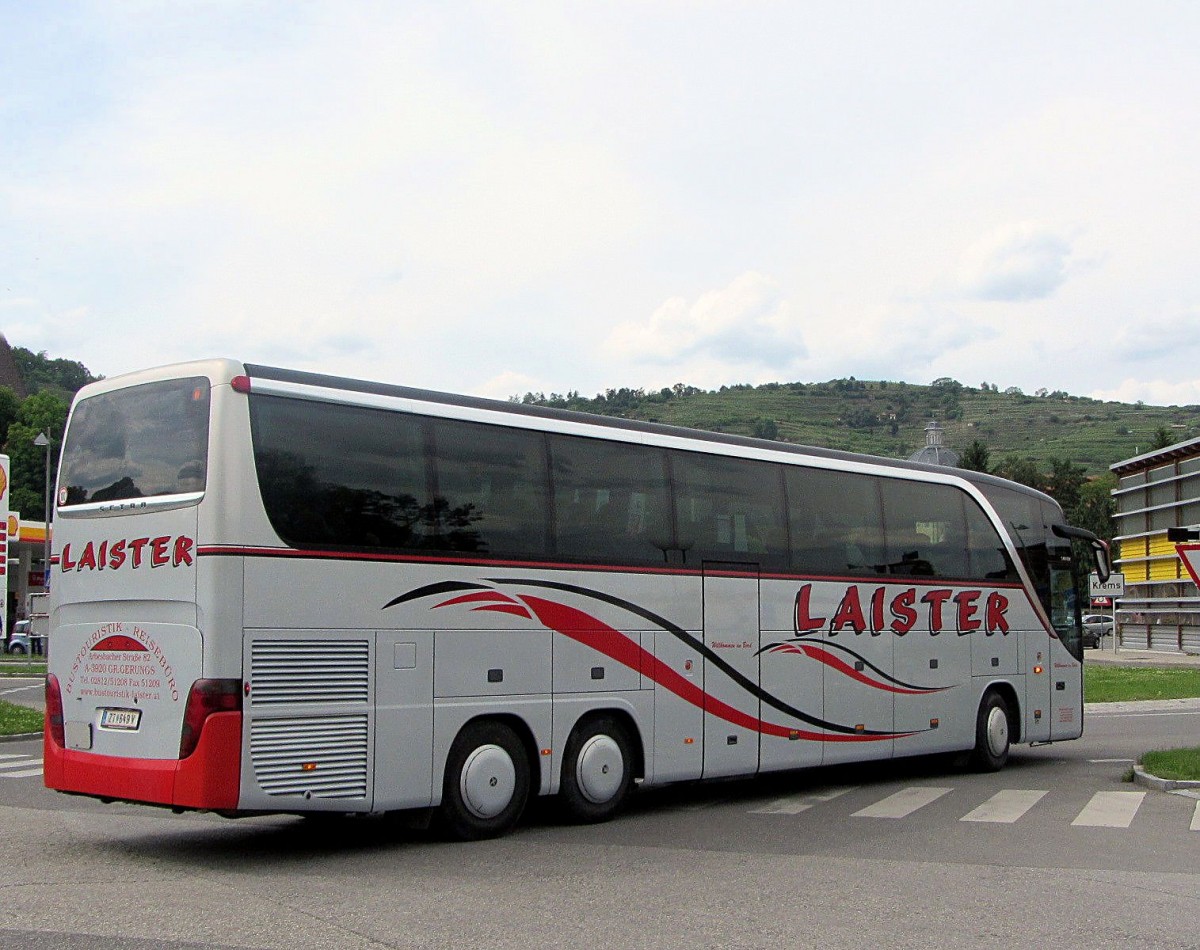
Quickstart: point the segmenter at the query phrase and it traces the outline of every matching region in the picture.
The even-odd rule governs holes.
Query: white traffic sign
[[[1112,573],[1106,581],[1101,583],[1097,574],[1093,573],[1089,575],[1089,597],[1094,598],[1104,597],[1121,598],[1125,596],[1125,576],[1121,573]]]
[[[1192,543],[1182,543],[1176,545],[1177,552],[1184,566],[1195,583],[1200,587],[1200,544]]]

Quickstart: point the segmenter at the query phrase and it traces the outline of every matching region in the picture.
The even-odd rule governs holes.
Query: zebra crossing
[[[1145,791],[1098,791],[1093,794],[1071,823],[1071,827],[1128,829],[1148,795]],[[1050,794],[1049,790],[1033,789],[1002,789],[958,818],[960,822],[999,824],[1014,824],[1023,818]],[[851,819],[903,820],[954,791],[951,787],[918,785],[902,788],[850,813]],[[748,810],[751,815],[796,815],[828,804],[855,790],[856,786],[843,786],[782,797]],[[1188,830],[1200,832],[1200,801],[1196,801]]]
[[[21,778],[40,777],[43,772],[43,759],[28,754],[0,753],[0,778]]]

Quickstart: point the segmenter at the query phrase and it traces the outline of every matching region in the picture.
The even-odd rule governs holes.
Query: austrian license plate
[[[100,728],[117,730],[136,731],[139,726],[142,711],[135,709],[101,709]]]

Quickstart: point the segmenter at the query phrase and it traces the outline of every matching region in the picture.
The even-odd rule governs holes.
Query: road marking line
[[[1136,759],[1128,758],[1107,758],[1103,759],[1088,759],[1089,763],[1096,764],[1118,764],[1133,763]]]
[[[42,765],[43,759],[32,759],[27,756],[18,761],[0,763],[0,771],[27,767],[33,765]]]
[[[0,760],[15,759],[27,759],[30,755],[25,753],[18,754],[9,753],[5,754],[0,754]]]
[[[37,776],[41,776],[44,771],[40,768],[16,772],[7,772],[0,776],[3,778],[20,778]]]
[[[1145,792],[1109,792],[1096,793],[1071,824],[1075,826],[1128,828],[1137,812],[1146,794]]]
[[[778,799],[748,812],[752,814],[798,814],[816,805],[830,801],[852,790],[854,786],[832,788],[822,793],[812,793],[790,796]]]
[[[897,792],[866,808],[854,813],[852,817],[885,818],[899,819],[905,817],[952,791],[952,788],[934,787],[910,787]]]
[[[1200,831],[1200,801],[1198,801],[1196,807],[1190,826],[1190,830],[1195,831]]]
[[[964,816],[960,821],[1003,823],[1014,823],[1047,794],[1049,790],[1017,790],[1007,789],[996,793],[993,797]]]

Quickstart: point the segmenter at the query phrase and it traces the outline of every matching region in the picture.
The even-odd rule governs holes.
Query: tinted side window
[[[887,554],[888,572],[893,574],[967,578],[972,576],[968,553],[968,539],[962,493],[950,486],[883,478],[881,485],[887,534]]]
[[[877,479],[868,475],[788,466],[785,474],[790,512],[792,547],[792,568],[800,573],[842,575],[876,574],[886,572],[882,510]]]
[[[1018,579],[1015,567],[996,529],[975,501],[968,497],[964,499],[966,514],[971,577],[980,579],[1004,581],[1014,581]]]
[[[697,564],[704,560],[759,562],[765,568],[782,569],[787,565],[787,529],[780,467],[772,464],[688,453],[672,453],[678,543],[688,564]]]
[[[556,435],[550,438],[554,492],[554,533],[558,557],[623,564],[663,564],[671,543],[670,516],[664,451],[648,447]]]
[[[503,557],[545,556],[548,550],[547,537],[548,495],[544,437],[540,433],[474,423],[438,419],[432,421],[436,488],[434,511],[437,528],[436,546],[441,549]]]
[[[306,547],[407,549],[424,547],[433,529],[427,497],[421,422],[413,417],[378,410],[252,394],[250,404],[253,447],[260,489],[268,518],[278,534],[291,545]]]

